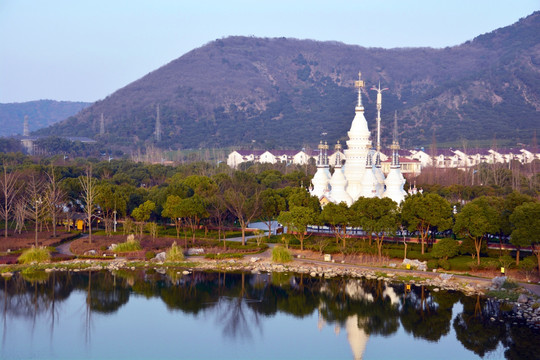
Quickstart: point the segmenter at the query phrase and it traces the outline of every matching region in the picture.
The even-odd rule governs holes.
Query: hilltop
[[[330,143],[344,139],[353,117],[356,96],[353,84],[360,70],[369,87],[364,92],[365,115],[372,130],[375,117],[375,92],[368,89],[379,82],[390,89],[383,94],[383,140],[389,143],[394,112],[398,114],[401,141],[404,146],[426,145],[432,142],[434,133],[438,142],[459,142],[464,139],[491,141],[495,136],[500,143],[529,142],[540,120],[540,13],[536,12],[510,26],[482,35],[461,45],[441,49],[425,48],[367,48],[340,43],[280,38],[230,37],[217,40],[195,49],[84,109],[77,114],[37,133],[93,137],[118,148],[128,149],[152,143],[161,148],[210,148],[251,144],[263,148],[296,148],[314,146],[324,131]],[[156,107],[159,103],[162,141],[154,142]],[[106,135],[99,136],[99,119],[104,113]]]

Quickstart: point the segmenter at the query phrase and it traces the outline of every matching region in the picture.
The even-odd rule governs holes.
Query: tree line
[[[540,228],[540,204],[532,197],[515,191],[503,195],[482,195],[467,201],[457,199],[453,191],[429,191],[408,197],[399,205],[387,198],[360,198],[350,206],[330,203],[321,208],[318,198],[310,196],[306,188],[312,178],[313,168],[291,165],[252,164],[236,171],[222,163],[217,165],[201,162],[196,162],[175,167],[137,163],[125,159],[102,162],[77,159],[67,162],[61,158],[52,158],[35,161],[28,157],[13,154],[3,156],[0,178],[0,215],[5,222],[4,237],[9,236],[8,230],[21,232],[28,223],[34,224],[36,243],[41,227],[51,225],[54,237],[59,219],[72,219],[76,213],[83,214],[87,225],[99,219],[108,235],[113,233],[116,218],[126,227],[135,227],[141,236],[148,222],[175,225],[177,238],[182,230],[190,230],[194,240],[196,229],[202,226],[217,228],[219,239],[224,238],[224,229],[231,226],[241,228],[244,245],[246,230],[250,222],[257,220],[267,222],[270,234],[272,220],[277,220],[299,239],[301,250],[309,235],[308,226],[326,226],[331,229],[337,243],[346,249],[348,241],[352,241],[346,228],[362,228],[370,243],[375,243],[379,257],[387,237],[406,231],[419,238],[423,254],[428,239],[436,233],[455,234],[471,244],[479,264],[481,250],[489,237],[497,237],[501,243],[508,238],[516,247],[518,264],[520,248],[531,246],[540,258],[540,237],[534,230]]]

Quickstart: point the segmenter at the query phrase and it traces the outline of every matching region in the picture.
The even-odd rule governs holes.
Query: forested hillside
[[[330,144],[345,137],[353,117],[356,98],[353,82],[361,72],[368,85],[364,92],[366,116],[372,129],[375,117],[375,92],[368,89],[379,82],[390,89],[383,94],[383,140],[389,143],[394,112],[398,114],[401,142],[405,146],[428,145],[435,135],[437,142],[460,142],[464,139],[491,141],[494,137],[502,144],[530,143],[533,131],[539,128],[540,119],[540,11],[515,24],[478,37],[461,45],[442,49],[422,48],[367,48],[339,43],[279,38],[230,37],[214,41],[190,52],[121,89],[63,122],[38,132],[42,134],[73,135],[92,137],[126,150],[151,143],[162,148],[208,148],[249,145],[264,148],[286,147],[293,148],[315,146],[324,131]],[[158,104],[162,139],[156,142],[154,134]],[[101,113],[105,120],[105,135],[99,136]]]
[[[77,113],[84,108],[90,105],[90,103],[80,102],[43,100],[18,103],[10,103],[0,104],[0,136],[9,136],[23,133],[23,127],[24,117],[28,116],[29,131],[34,131],[51,125]]]

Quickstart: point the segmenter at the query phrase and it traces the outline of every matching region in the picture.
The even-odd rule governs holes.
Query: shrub
[[[427,261],[427,265],[428,269],[432,270],[433,269],[437,269],[438,267],[438,260],[435,259],[431,259]]]
[[[506,268],[504,269],[509,269],[515,262],[514,258],[508,255],[504,255],[504,256],[499,257],[498,261],[500,266]]]
[[[503,289],[510,290],[518,288],[519,286],[517,283],[511,280],[507,279],[502,285],[501,288]]]
[[[285,248],[280,246],[277,246],[272,249],[272,261],[277,262],[288,262],[292,260],[292,256],[289,250]]]
[[[183,250],[182,248],[178,246],[176,242],[174,242],[171,246],[171,247],[166,253],[166,260],[175,262],[178,261],[184,261],[185,257],[184,256]]]
[[[447,271],[450,270],[451,267],[449,261],[446,259],[439,259],[438,261],[438,265],[442,268]]]
[[[455,257],[459,252],[459,244],[457,241],[450,238],[445,238],[440,240],[434,245],[431,253],[432,257],[437,258],[441,258],[446,260],[449,258]]]
[[[156,255],[154,251],[147,251],[145,254],[145,256],[146,260],[150,260],[154,258],[155,258]]]
[[[491,258],[483,259],[485,258],[481,259],[481,266],[480,264],[481,269],[490,270],[495,270],[499,268],[499,260],[497,259],[489,259]]]
[[[40,247],[36,248],[33,245],[30,249],[24,250],[18,259],[18,262],[22,264],[27,264],[36,263],[47,262],[51,259],[48,249],[44,247]]]
[[[536,263],[535,259],[531,256],[529,256],[522,260],[519,265],[520,272],[524,275],[527,281],[530,281],[531,275],[535,272],[537,264]]]
[[[127,241],[125,243],[121,243],[116,246],[114,250],[116,252],[126,252],[142,250],[139,242],[135,240],[135,238],[133,234],[132,234],[127,237]]]

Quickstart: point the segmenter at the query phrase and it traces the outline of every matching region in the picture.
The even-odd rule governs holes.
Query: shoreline
[[[498,321],[525,322],[529,327],[540,330],[540,296],[531,289],[527,289],[523,284],[517,283],[517,287],[510,289],[502,289],[500,285],[505,281],[500,279],[498,287],[495,280],[469,275],[468,276],[444,272],[433,272],[410,269],[326,262],[307,258],[296,258],[288,263],[275,263],[257,254],[253,256],[247,256],[242,259],[217,260],[196,256],[187,257],[183,262],[134,261],[123,258],[115,258],[110,260],[96,259],[77,259],[51,263],[47,263],[23,265],[0,265],[0,275],[5,278],[11,277],[14,272],[35,271],[44,271],[48,273],[55,271],[102,271],[135,270],[151,269],[163,273],[171,269],[178,269],[178,274],[188,275],[195,271],[216,271],[235,272],[242,271],[254,274],[278,272],[279,273],[295,273],[328,279],[340,277],[361,278],[383,281],[387,283],[405,283],[410,285],[425,286],[431,291],[437,292],[442,290],[457,291],[461,292],[467,296],[484,296],[497,304],[501,317],[497,319],[492,316],[491,321]],[[493,292],[500,296],[492,296]]]

